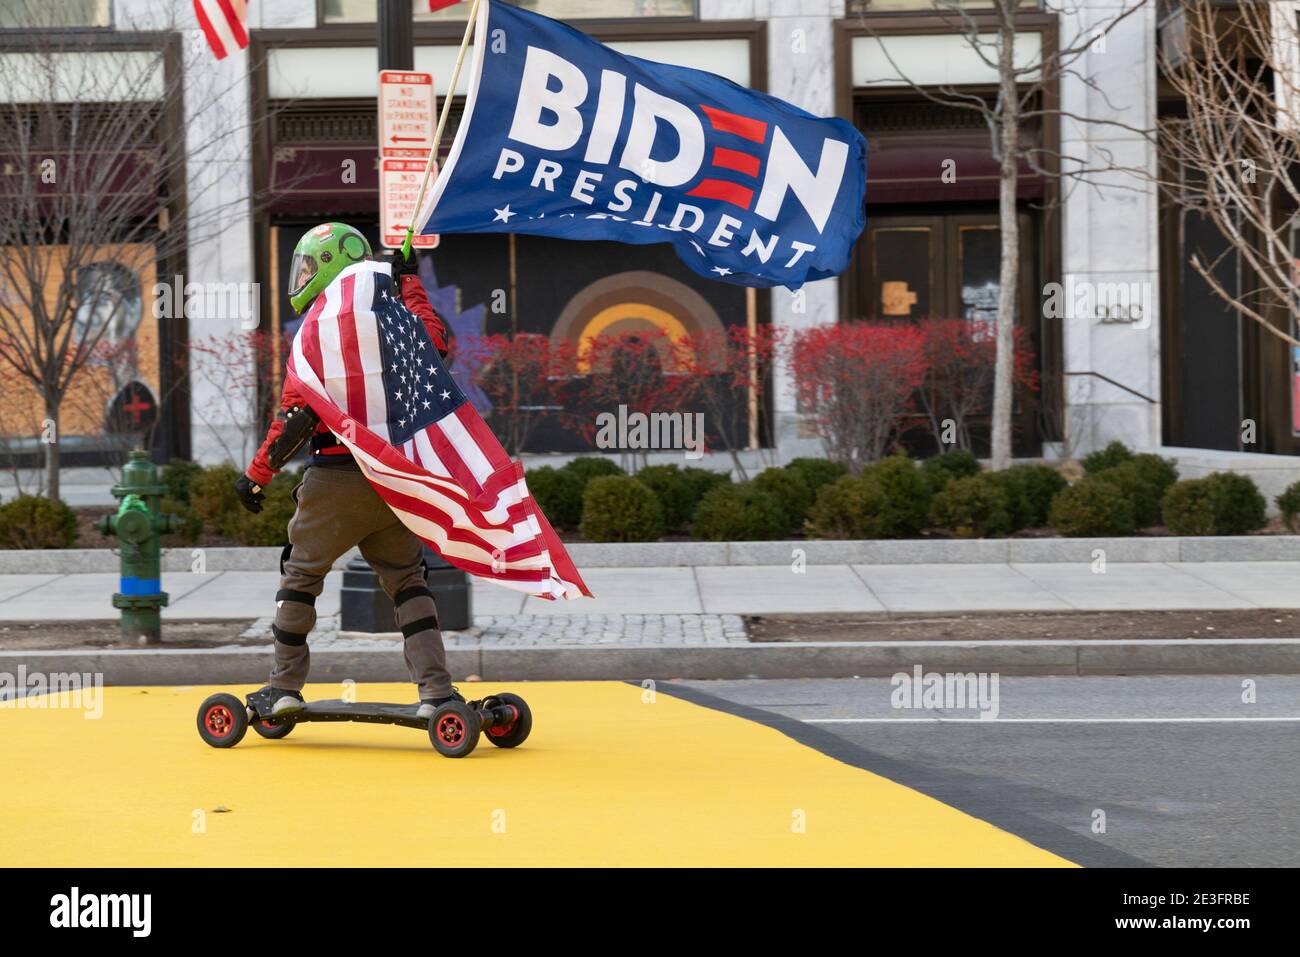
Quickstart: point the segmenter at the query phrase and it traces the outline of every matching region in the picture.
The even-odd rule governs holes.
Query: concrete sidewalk
[[[1086,562],[1052,563],[809,565],[798,572],[790,565],[591,568],[583,574],[596,599],[565,602],[540,601],[485,582],[473,581],[473,607],[476,618],[502,616],[689,615],[976,612],[1300,608],[1300,561],[1251,561],[1247,562],[1108,562],[1103,571]],[[117,618],[110,601],[119,579],[110,573],[48,574],[0,574],[0,621],[85,620]],[[272,571],[217,571],[205,573],[167,572],[162,585],[172,598],[165,619],[257,619],[273,613],[278,574]],[[317,607],[322,618],[338,614],[341,573],[332,572]]]

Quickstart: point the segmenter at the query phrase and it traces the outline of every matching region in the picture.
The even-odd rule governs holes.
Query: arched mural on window
[[[651,337],[659,352],[661,369],[669,373],[682,371],[683,357],[667,346],[663,339],[678,340],[700,333],[723,333],[723,324],[715,309],[697,292],[679,281],[655,272],[637,270],[618,273],[592,282],[572,297],[561,313],[551,332],[551,342],[572,344],[576,360],[576,372],[584,374],[590,371],[589,350],[584,346],[600,335],[631,335],[654,331],[664,335]]]

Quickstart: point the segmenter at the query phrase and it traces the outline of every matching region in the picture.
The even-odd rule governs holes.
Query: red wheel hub
[[[465,723],[459,715],[453,714],[448,714],[440,718],[437,724],[436,733],[442,742],[450,746],[456,746],[463,742],[466,736],[466,730]]]
[[[216,737],[224,737],[230,734],[233,727],[233,717],[229,709],[223,705],[215,705],[207,710],[204,720],[207,730]]]
[[[488,729],[488,734],[494,737],[502,737],[510,733],[516,725],[519,715],[517,708],[512,705],[505,705],[510,714],[508,721],[503,724],[494,726]]]

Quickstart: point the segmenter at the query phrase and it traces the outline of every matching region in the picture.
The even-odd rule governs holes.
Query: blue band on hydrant
[[[161,592],[160,579],[143,579],[133,576],[129,577],[123,576],[120,581],[120,594],[127,596],[153,595]]]

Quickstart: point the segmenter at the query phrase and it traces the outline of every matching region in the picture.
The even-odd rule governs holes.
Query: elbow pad
[[[319,424],[319,418],[309,406],[295,406],[286,411],[282,432],[269,446],[267,453],[268,462],[272,471],[280,471],[298,452],[309,440]]]

